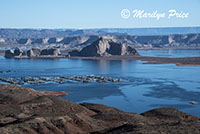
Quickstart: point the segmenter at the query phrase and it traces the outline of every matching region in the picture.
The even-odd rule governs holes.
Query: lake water
[[[177,66],[173,64],[141,64],[141,61],[125,60],[118,60],[114,61],[110,60],[84,60],[62,59],[5,59],[0,56],[0,70],[4,71],[10,69],[11,73],[6,73],[0,74],[0,77],[8,77],[17,78],[25,76],[32,76],[36,77],[43,76],[61,76],[88,75],[92,74],[97,75],[109,76],[117,78],[123,78],[125,81],[118,83],[76,83],[78,82],[63,84],[58,84],[54,83],[30,85],[27,84],[22,86],[33,88],[37,90],[64,91],[71,93],[62,97],[78,103],[85,102],[97,103],[115,107],[128,112],[140,113],[154,108],[163,107],[175,107],[182,111],[195,115],[200,116],[200,66]],[[149,50],[147,51],[140,51],[141,54],[154,56],[159,55],[164,55],[169,54],[175,57],[200,56],[200,50],[182,50],[168,52],[165,50]],[[190,101],[195,101],[199,103],[195,105],[189,104]]]
[[[199,57],[200,55],[200,50],[196,49],[198,50],[179,50],[173,49],[175,50],[171,49],[173,50],[140,50],[139,52],[141,55],[148,56],[164,57]]]

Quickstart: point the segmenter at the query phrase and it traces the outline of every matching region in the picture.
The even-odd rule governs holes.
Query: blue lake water
[[[168,50],[140,50],[139,53],[144,56],[149,56],[164,57],[199,57],[200,55],[200,50],[196,49],[198,50],[183,50],[172,49]]]
[[[59,76],[90,75],[90,74],[108,76],[125,79],[124,81],[119,83],[81,83],[73,82],[75,83],[58,84],[54,83],[30,85],[22,85],[25,87],[30,87],[38,90],[65,91],[71,93],[62,97],[78,103],[87,102],[103,104],[115,107],[128,112],[140,113],[154,108],[163,107],[175,107],[182,111],[195,115],[200,116],[200,66],[177,66],[173,64],[143,64],[139,61],[129,60],[118,60],[114,61],[110,60],[84,60],[62,59],[5,59],[0,56],[0,70],[4,71],[10,69],[11,73],[6,73],[0,74],[0,77],[8,77],[17,78],[25,76],[32,76],[36,77],[43,76]],[[180,50],[169,53],[174,57],[200,56],[200,50],[184,50],[180,52]],[[166,50],[151,50],[147,51],[140,51],[141,54],[154,56],[166,54]],[[190,101],[195,101],[199,104],[193,105],[189,104]]]

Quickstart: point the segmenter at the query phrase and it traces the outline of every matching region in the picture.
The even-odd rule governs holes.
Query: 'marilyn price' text
[[[189,13],[184,12],[180,11],[182,12],[178,12],[175,10],[169,10],[167,15],[165,14],[167,13],[160,13],[156,10],[152,12],[146,12],[143,10],[136,10],[138,9],[132,11],[134,19],[135,18],[153,18],[158,20],[162,18],[165,18],[167,16],[169,20],[170,19],[175,17],[178,18],[187,18],[189,17]]]

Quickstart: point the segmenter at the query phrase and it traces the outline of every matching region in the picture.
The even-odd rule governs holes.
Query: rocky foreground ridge
[[[156,109],[139,114],[131,113],[124,112],[115,108],[103,105],[86,103],[78,104],[72,102],[56,96],[53,94],[48,94],[42,93],[29,88],[23,88],[19,86],[13,85],[6,85],[0,84],[0,134],[39,134],[85,134],[114,134],[119,133],[128,134],[132,133],[137,134],[159,134],[170,133],[179,134],[177,133],[186,134],[196,134],[200,133],[200,119],[191,115],[184,113],[172,108],[166,108]]]
[[[84,47],[80,50],[73,50],[67,53],[61,53],[60,49],[56,48],[45,49],[33,48],[27,51],[22,51],[21,49],[17,48],[13,49],[15,50],[10,49],[5,51],[5,57],[8,58],[13,58],[34,57],[46,57],[44,56],[53,57],[67,57],[72,56],[91,57],[99,57],[106,56],[121,55],[119,56],[128,55],[139,55],[137,51],[133,48],[124,44],[120,43],[117,43],[110,39],[105,39],[101,37],[97,40],[91,43],[91,44]]]

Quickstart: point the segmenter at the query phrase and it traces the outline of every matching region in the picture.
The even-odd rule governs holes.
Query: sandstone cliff
[[[79,52],[77,50],[70,52],[69,53],[70,56],[75,56],[90,57],[94,57],[107,56],[122,55],[120,56],[127,55],[139,55],[137,51],[133,48],[124,44],[118,43],[115,42],[110,39],[105,39],[101,37],[101,38],[96,41],[85,47]]]
[[[60,50],[56,48],[44,49],[41,50],[37,48],[31,48],[30,50],[26,51],[22,51],[21,49],[17,48],[14,50],[6,50],[4,57],[7,58],[18,58],[31,57],[29,58],[33,57],[48,56],[56,57],[61,55],[61,54]]]
[[[99,37],[102,37],[106,39],[110,39],[117,43],[126,44],[129,46],[136,48],[142,49],[171,48],[181,49],[190,48],[200,48],[200,34],[198,33],[196,34],[186,34],[158,35],[144,36],[122,35],[108,35],[100,36],[94,35],[86,36],[60,37],[30,38],[6,38],[4,37],[0,38],[0,49],[8,49],[18,47],[21,49],[27,50],[32,48],[35,47],[42,49],[51,48],[57,48],[70,50],[75,49],[79,49],[79,50],[86,46],[90,45],[93,42],[99,39]]]

